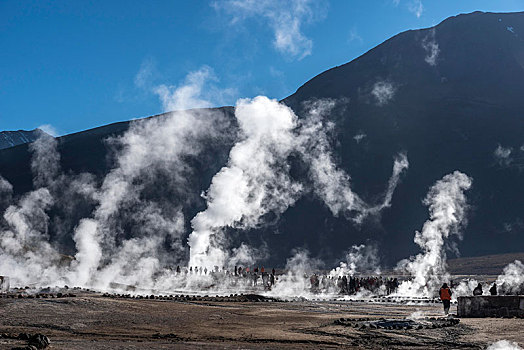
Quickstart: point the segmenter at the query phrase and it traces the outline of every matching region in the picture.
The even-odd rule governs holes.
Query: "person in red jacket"
[[[446,283],[444,283],[441,288],[439,292],[440,299],[442,300],[445,314],[447,315],[449,312],[451,299],[452,293],[450,289]]]

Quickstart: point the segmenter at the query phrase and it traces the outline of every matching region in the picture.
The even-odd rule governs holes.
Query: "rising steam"
[[[399,263],[398,268],[407,272],[412,276],[412,280],[403,282],[399,288],[399,294],[433,296],[435,292],[443,282],[449,280],[447,273],[445,243],[453,235],[461,238],[460,228],[466,223],[466,214],[467,204],[464,192],[471,187],[472,179],[458,170],[445,176],[431,187],[423,203],[429,207],[430,219],[426,221],[421,232],[416,232],[414,241],[423,251],[409,260],[404,260]]]
[[[257,224],[261,216],[269,212],[282,213],[292,204],[301,189],[300,185],[291,180],[289,173],[288,157],[295,148],[292,130],[296,127],[297,119],[291,109],[265,97],[258,97],[252,100],[239,100],[235,114],[240,127],[240,139],[230,152],[228,164],[215,175],[211,185],[205,196],[208,206],[206,210],[200,213],[192,220],[193,232],[188,239],[191,250],[189,266],[224,266],[227,256],[223,246],[224,239],[222,229],[228,226],[250,228]]]
[[[207,209],[196,216],[192,221],[193,231],[189,237],[190,253],[189,266],[225,266],[229,256],[224,228],[231,227],[246,229],[255,227],[263,216],[270,212],[280,215],[291,206],[304,191],[304,185],[291,178],[289,172],[290,168],[288,158],[292,155],[298,155],[308,167],[314,193],[324,201],[335,216],[341,213],[359,223],[368,215],[376,215],[391,205],[391,199],[401,174],[408,166],[406,154],[399,154],[395,160],[393,170],[383,202],[373,206],[366,204],[351,188],[349,175],[335,165],[327,135],[334,124],[323,120],[335,107],[336,101],[322,100],[307,104],[307,117],[301,123],[290,108],[274,100],[259,96],[252,100],[240,100],[237,105],[235,114],[240,128],[240,139],[231,150],[228,163],[213,179],[210,187],[205,196],[207,200]]]
[[[351,189],[350,176],[335,163],[330,144],[330,134],[335,125],[327,118],[336,105],[336,101],[324,100],[308,104],[304,118],[300,120],[288,106],[264,97],[257,98],[240,100],[234,110],[239,133],[231,132],[232,122],[224,112],[213,110],[191,110],[171,113],[158,117],[134,121],[126,132],[118,137],[107,140],[113,151],[114,165],[100,183],[92,174],[67,174],[61,171],[57,140],[45,134],[31,145],[34,190],[12,202],[12,185],[0,177],[0,190],[5,210],[0,236],[0,272],[8,271],[15,285],[75,285],[109,289],[114,282],[152,289],[198,289],[215,284],[214,278],[202,273],[183,275],[174,272],[169,266],[184,265],[205,267],[216,272],[215,266],[246,265],[269,256],[267,247],[255,249],[244,243],[231,248],[225,229],[249,229],[261,226],[267,213],[281,215],[303,194],[312,193],[324,202],[334,215],[342,215],[358,223],[370,215],[377,215],[391,204],[393,193],[408,165],[407,156],[401,153],[394,160],[393,171],[381,202],[369,205]],[[195,168],[188,163],[201,158],[211,147],[231,142],[232,137],[237,140],[230,150],[228,162],[213,178],[204,196],[208,207],[191,220],[193,231],[189,238],[189,257],[184,235],[187,231],[182,209],[187,202],[198,200],[198,192],[189,185]],[[298,251],[289,262],[290,276],[281,279],[289,284],[302,277],[305,270],[313,267],[310,259],[304,251]],[[301,161],[307,170],[306,181],[295,180],[290,173],[290,157]],[[166,108],[179,105],[176,99],[181,94],[171,93],[162,97]],[[63,254],[66,240],[74,241],[73,256]],[[348,254],[348,264],[362,264],[353,255]],[[305,287],[296,286],[288,290]]]
[[[509,264],[504,268],[503,273],[497,278],[496,283],[499,287],[500,293],[505,294],[512,294],[516,295],[520,294],[524,294],[524,265],[520,260],[515,260],[514,262]]]

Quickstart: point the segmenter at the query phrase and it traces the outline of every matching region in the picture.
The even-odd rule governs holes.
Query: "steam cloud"
[[[515,260],[514,262],[507,265],[503,270],[503,274],[498,277],[496,282],[500,290],[501,294],[512,294],[516,295],[520,294],[524,294],[524,265],[520,260]]]
[[[77,284],[98,284],[106,287],[108,281],[121,280],[131,281],[135,278],[150,279],[164,261],[160,261],[163,254],[167,256],[168,252],[163,249],[166,244],[170,245],[173,253],[179,256],[182,250],[183,216],[180,210],[181,204],[159,203],[142,199],[142,192],[157,185],[155,179],[158,174],[167,173],[169,178],[167,183],[161,185],[178,198],[182,194],[179,189],[187,188],[186,178],[191,171],[183,159],[195,157],[202,151],[203,139],[214,138],[214,130],[219,131],[218,124],[219,116],[202,110],[201,114],[188,112],[176,112],[165,117],[135,122],[124,136],[114,141],[122,148],[117,161],[117,165],[105,178],[97,195],[98,205],[94,212],[93,217],[82,220],[76,230],[74,236],[77,247],[73,275],[78,277]],[[131,239],[120,242],[115,232],[122,232],[120,210],[131,207],[139,215],[126,219],[143,228]],[[103,263],[107,264],[101,274],[95,275]],[[136,275],[137,270],[141,270],[141,275]]]
[[[294,201],[302,187],[292,181],[289,175],[289,166],[286,161],[294,148],[294,137],[292,131],[296,126],[297,118],[289,108],[265,97],[258,97],[252,100],[239,100],[235,114],[240,127],[241,139],[231,150],[228,164],[213,179],[206,196],[208,206],[206,210],[200,213],[192,220],[193,232],[188,240],[191,248],[190,266],[224,266],[226,256],[223,247],[222,228],[235,225],[244,228],[250,228],[256,225],[261,216],[269,212],[283,213]]]
[[[306,276],[310,273],[318,268],[321,263],[320,261],[310,256],[308,251],[303,249],[295,249],[292,253],[292,257],[287,260],[285,269],[288,272],[284,275],[280,276],[278,282],[270,293],[270,295],[279,296],[292,296],[296,297],[309,296],[311,292],[309,292],[311,285],[308,278]]]
[[[420,254],[408,260],[404,260],[399,263],[398,268],[406,271],[412,276],[412,280],[403,282],[399,288],[399,294],[408,295],[415,295],[432,296],[439,287],[443,280],[447,279],[445,243],[450,236],[455,235],[461,239],[460,227],[466,224],[466,214],[467,204],[464,192],[471,187],[472,179],[458,171],[445,176],[431,187],[423,203],[429,207],[430,219],[426,221],[421,232],[416,232],[414,242],[423,249]]]
[[[378,247],[375,245],[366,245],[363,244],[359,245],[354,245],[346,252],[346,262],[341,262],[339,267],[333,269],[329,274],[336,277],[344,275],[348,275],[352,276],[358,273],[363,273],[380,274],[380,260],[378,252]]]
[[[229,258],[227,238],[223,235],[226,227],[249,229],[259,224],[264,215],[270,212],[279,215],[292,205],[305,190],[303,185],[290,178],[288,157],[294,154],[299,156],[308,166],[313,191],[327,205],[334,215],[343,214],[359,223],[368,215],[377,215],[385,208],[390,206],[393,193],[399,181],[400,175],[408,166],[406,154],[400,154],[395,160],[393,170],[383,202],[371,207],[350,189],[349,175],[335,165],[327,135],[334,124],[324,122],[324,116],[332,111],[336,103],[330,100],[322,100],[307,104],[308,115],[301,123],[290,108],[266,97],[258,97],[252,100],[239,100],[235,113],[240,129],[240,139],[230,151],[228,164],[215,175],[205,197],[207,201],[207,209],[197,215],[192,221],[193,231],[189,237],[190,255],[189,266],[225,266]]]
[[[361,132],[361,133],[356,134],[353,138],[358,145],[367,135],[366,134]]]
[[[116,282],[148,288],[200,288],[214,284],[211,276],[193,274],[189,279],[173,272],[168,267],[187,263],[183,207],[186,202],[196,200],[197,193],[188,193],[193,167],[188,165],[189,161],[198,159],[207,147],[237,139],[230,151],[228,163],[214,176],[206,194],[207,208],[191,220],[193,231],[189,238],[189,266],[214,267],[241,264],[247,265],[268,256],[267,247],[255,249],[244,244],[230,248],[225,228],[248,229],[262,225],[267,213],[280,215],[304,193],[312,192],[325,202],[334,215],[342,214],[358,223],[368,215],[378,215],[381,210],[390,206],[393,193],[403,172],[408,166],[406,154],[400,154],[395,158],[393,172],[381,203],[370,205],[352,191],[348,174],[336,165],[329,141],[334,124],[326,119],[336,105],[335,101],[325,100],[308,103],[306,116],[300,121],[289,107],[264,97],[238,100],[235,113],[239,134],[231,134],[231,120],[222,111],[194,110],[175,112],[157,117],[134,121],[123,135],[106,141],[113,150],[114,166],[99,184],[92,174],[66,174],[61,171],[57,140],[44,134],[29,147],[33,155],[31,165],[35,189],[11,204],[12,185],[0,177],[0,190],[5,200],[4,222],[0,232],[0,271],[11,271],[13,284],[28,285],[77,285],[108,289]],[[161,98],[166,109],[184,106],[180,99],[201,101],[199,94],[205,73],[188,76],[188,89],[181,87],[170,90]],[[287,278],[288,288],[314,260],[308,257],[306,251],[298,251],[288,263],[291,273]],[[290,157],[297,158],[307,166],[309,181],[299,182],[290,176]],[[347,256],[350,266],[373,263],[367,248],[358,247]],[[61,239],[74,241],[74,256],[64,255]],[[50,210],[57,214],[49,217]]]
[[[488,350],[522,350],[522,348],[516,342],[512,342],[507,340],[500,340],[490,345],[487,349]]]
[[[504,147],[499,144],[493,153],[493,155],[500,166],[508,166],[512,163],[513,159],[512,160],[511,156],[513,149],[510,147]]]
[[[34,182],[35,187],[44,187],[52,184],[58,174],[60,167],[60,157],[57,151],[57,142],[55,138],[45,133],[41,133],[37,140],[29,145],[29,149],[33,154],[31,165],[31,169],[34,175],[33,184]]]
[[[394,97],[396,90],[395,86],[391,82],[385,81],[379,81],[374,84],[371,94],[375,97],[377,105],[382,106],[390,102]]]
[[[440,49],[438,43],[436,42],[435,35],[435,29],[432,29],[428,35],[423,39],[422,44],[423,49],[426,51],[425,61],[431,66],[436,66],[439,53],[440,53]]]

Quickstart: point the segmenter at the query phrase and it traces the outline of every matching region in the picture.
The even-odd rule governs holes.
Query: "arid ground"
[[[294,348],[306,349],[333,348],[386,349],[485,349],[489,343],[504,339],[524,344],[524,319],[461,319],[458,325],[443,328],[427,329],[376,329],[356,327],[357,319],[404,318],[418,311],[426,317],[443,317],[440,304],[422,304],[408,305],[391,303],[302,301],[298,302],[242,302],[214,301],[212,297],[206,301],[111,298],[96,293],[80,292],[73,297],[53,298],[0,298],[0,349],[25,346],[26,341],[15,339],[18,333],[43,334],[50,338],[50,349],[206,349],[271,349]],[[452,313],[456,312],[456,306],[452,306]],[[347,324],[339,322],[343,317]]]

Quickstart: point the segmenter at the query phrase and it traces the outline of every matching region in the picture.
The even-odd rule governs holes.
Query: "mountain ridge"
[[[464,231],[464,240],[456,242],[464,257],[517,252],[524,243],[524,219],[521,214],[524,204],[524,182],[522,176],[524,151],[520,148],[524,143],[524,121],[521,112],[524,106],[524,13],[491,13],[475,12],[447,18],[434,27],[407,31],[396,35],[348,63],[332,68],[315,76],[282,101],[293,109],[301,119],[306,113],[305,101],[329,99],[338,101],[343,107],[333,111],[328,119],[336,124],[333,144],[335,157],[339,166],[351,175],[353,190],[369,202],[382,195],[390,175],[393,159],[399,152],[407,152],[410,167],[393,195],[392,206],[383,212],[380,220],[371,220],[356,228],[344,218],[334,217],[318,199],[305,196],[286,212],[278,223],[246,232],[235,233],[235,240],[247,242],[254,246],[267,245],[272,253],[269,262],[280,266],[294,247],[308,248],[313,255],[332,265],[344,257],[344,251],[354,244],[378,244],[385,266],[418,252],[412,238],[428,218],[428,210],[421,202],[430,186],[446,174],[459,170],[473,177],[473,187],[467,195],[470,206],[469,224]],[[112,166],[105,141],[108,137],[121,135],[128,127],[130,122],[119,122],[58,138],[63,170],[70,173],[90,172],[101,178]],[[17,195],[32,190],[29,152],[26,144],[0,151],[0,174],[12,183]],[[218,156],[210,161],[205,174],[202,166],[194,171],[201,176],[193,189],[198,194],[208,189],[213,174],[224,165],[233,144],[229,140],[216,149]],[[189,220],[206,205],[200,198],[194,206],[186,208],[186,227],[190,227]],[[234,121],[232,106],[216,109]],[[498,147],[502,148],[501,157],[497,156]]]
[[[24,130],[10,131],[0,131],[0,149],[10,148],[18,145],[33,142],[41,135],[46,133],[40,129],[37,128],[29,131]]]

